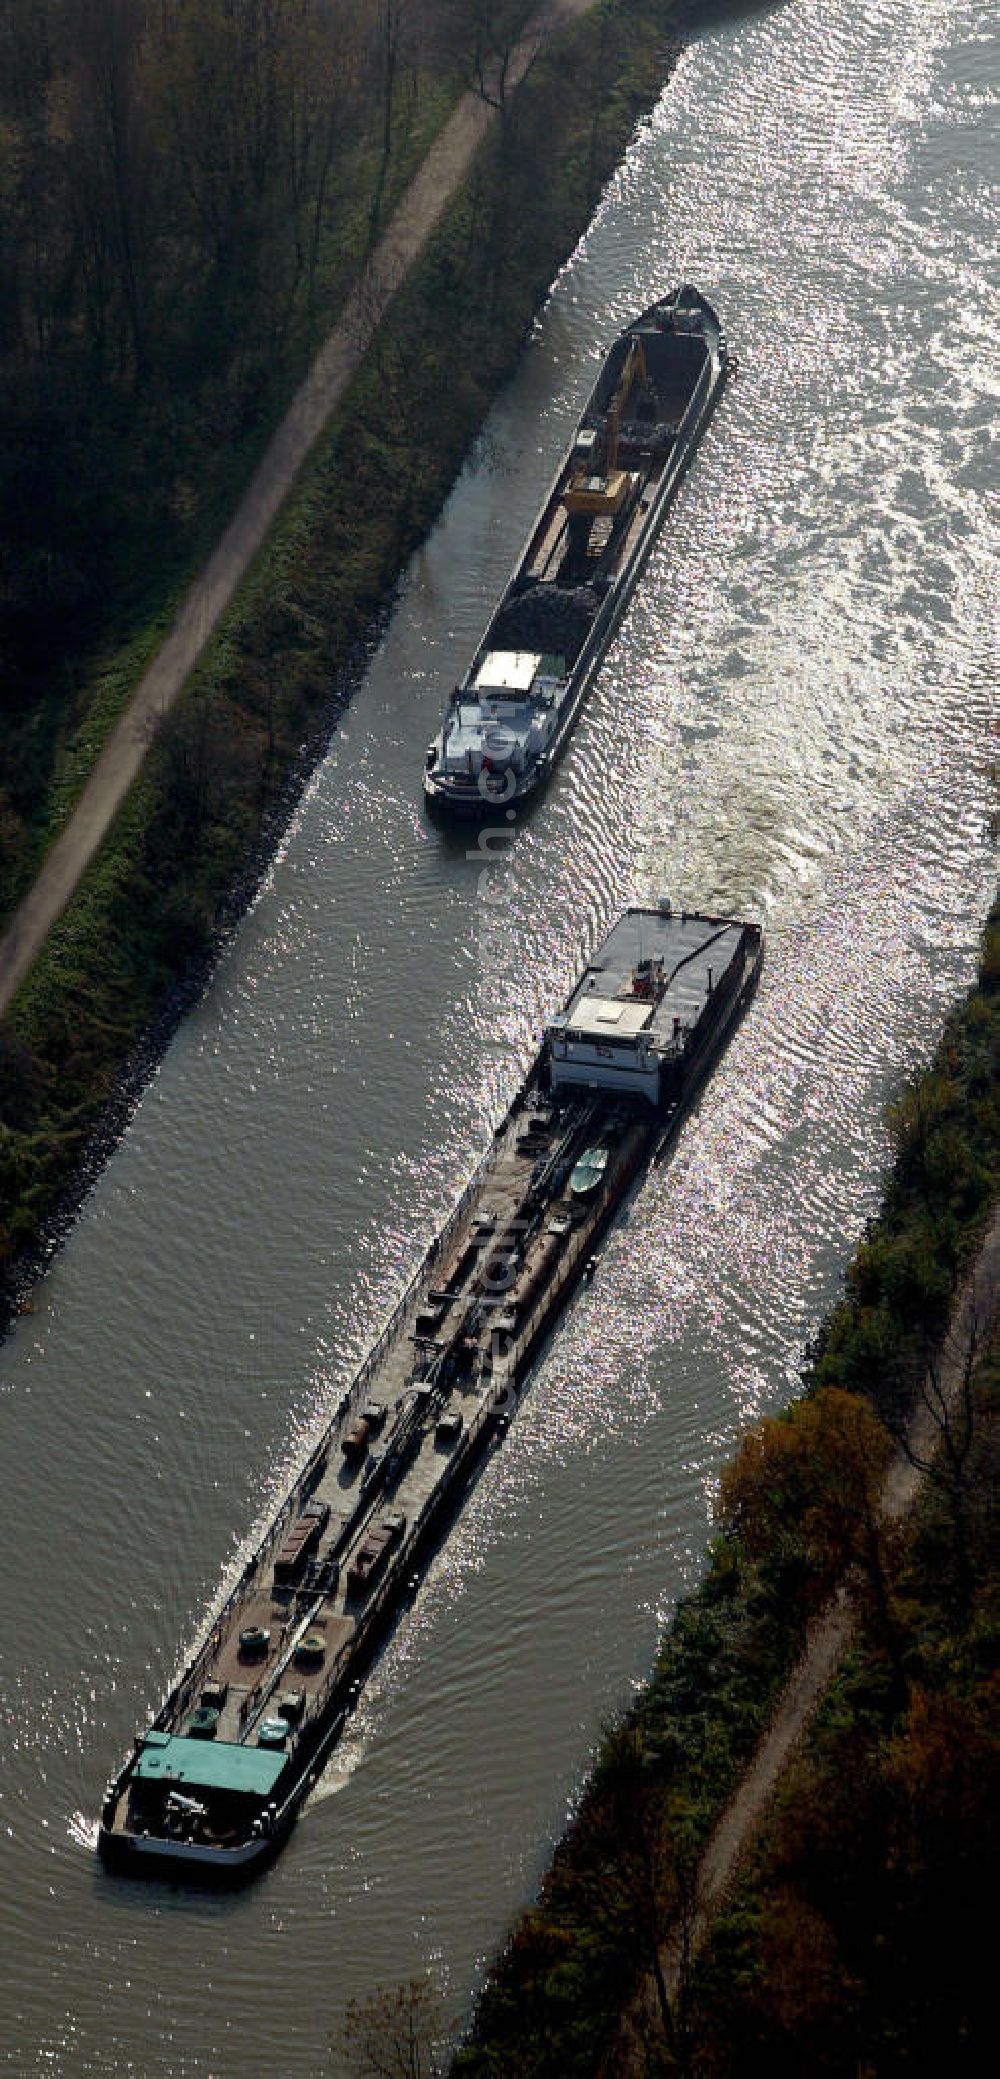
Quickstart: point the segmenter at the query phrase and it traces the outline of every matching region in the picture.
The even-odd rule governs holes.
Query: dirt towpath
[[[465,92],[413,180],[342,313],[288,409],[218,545],[191,586],[164,641],[103,748],[77,804],[0,942],[0,1017],[6,1011],[111,826],[141,768],[162,719],[169,713],[265,540],[305,462],[352,379],[393,296],[424,247],[469,170],[476,151],[499,112],[488,97],[497,93],[498,82],[487,77],[483,90]],[[508,57],[502,90],[508,97],[523,80],[543,44],[573,19],[588,12],[595,0],[546,0]]]
[[[753,1761],[710,1838],[697,1875],[694,1913],[686,1930],[667,1939],[659,1958],[669,2000],[676,1998],[685,1964],[697,1954],[769,1809],[783,1771],[806,1732],[852,1636],[857,1619],[847,1589],[842,1587],[815,1623],[804,1650],[783,1691]],[[996,1209],[974,1269],[960,1295],[939,1368],[941,1393],[952,1403],[960,1386],[972,1327],[994,1314],[1000,1289],[1000,1211]],[[659,2039],[659,2022],[651,1983],[644,1987],[623,2020],[621,2036],[601,2079],[637,2079],[645,2068],[644,2042]],[[891,1522],[905,1516],[915,1499],[923,1476],[901,1447],[890,1464],[880,1497],[883,1519]],[[913,1455],[926,1462],[939,1441],[939,1429],[923,1399],[910,1422],[908,1442]]]

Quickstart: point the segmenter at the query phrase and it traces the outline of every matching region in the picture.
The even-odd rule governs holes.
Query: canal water
[[[945,1008],[970,979],[992,876],[989,736],[995,559],[986,510],[990,385],[997,359],[985,271],[998,234],[984,111],[995,70],[985,0],[804,0],[755,15],[713,9],[558,280],[526,357],[407,579],[381,649],[250,913],[148,1089],[77,1227],[0,1356],[2,1452],[0,2066],[15,2072],[229,2079],[350,2072],[339,2040],[345,2000],[430,1965],[455,2016],[538,1878],[578,1790],[600,1727],[648,1669],[659,1629],[702,1562],[718,1468],[744,1423],[780,1404],[880,1189],[887,1100],[929,1055]],[[751,911],[767,921],[770,954],[761,992],[667,1166],[648,1179],[542,1362],[517,1420],[381,1663],[335,1764],[275,1869],[247,1893],[220,1899],[111,1881],[92,1854],[102,1786],[476,1158],[578,963],[625,901],[667,892],[679,904]],[[426,826],[418,799],[422,751],[508,568],[608,341],[633,312],[685,277],[715,297],[741,363],[550,793],[526,827],[484,858]]]

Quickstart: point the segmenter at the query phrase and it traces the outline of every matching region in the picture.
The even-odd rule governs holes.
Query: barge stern
[[[239,1883],[263,1868],[285,1840],[343,1727],[369,1668],[487,1456],[505,1434],[532,1363],[580,1278],[590,1274],[598,1241],[637,1177],[668,1146],[756,985],[764,952],[761,928],[740,920],[670,912],[665,908],[627,911],[595,953],[545,1033],[541,1051],[480,1164],[342,1399],[286,1498],[153,1719],[107,1788],[99,1832],[99,1854],[113,1868],[182,1882]]]
[[[514,816],[545,783],[569,739],[587,692],[734,364],[713,306],[693,287],[685,284],[639,315],[614,342],[518,561],[463,678],[454,690],[425,759],[424,792],[429,809],[447,818],[481,820],[501,810]]]

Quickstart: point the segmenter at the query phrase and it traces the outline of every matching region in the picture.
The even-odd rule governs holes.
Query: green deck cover
[[[140,1779],[251,1795],[264,1799],[269,1795],[286,1763],[287,1754],[229,1742],[199,1740],[177,1735],[168,1736],[156,1735],[150,1743],[149,1735],[144,1741],[135,1766],[135,1775]]]

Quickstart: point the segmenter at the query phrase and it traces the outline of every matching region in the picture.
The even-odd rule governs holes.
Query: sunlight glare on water
[[[383,645],[204,1001],[178,1035],[73,1234],[4,1351],[0,1422],[7,1479],[2,1664],[5,2015],[0,2068],[154,2079],[268,2079],[274,2071],[349,2076],[339,2040],[344,1999],[432,1964],[456,2016],[538,1876],[582,1779],[600,1724],[649,1668],[658,1628],[701,1564],[719,1466],[743,1423],[780,1404],[878,1193],[887,1151],[884,1104],[929,1053],[946,1007],[969,980],[989,891],[996,541],[987,504],[997,325],[987,279],[998,231],[986,124],[996,40],[981,0],[801,0],[754,15],[721,6],[685,56],[556,285],[527,354],[406,581]],[[551,1342],[502,1453],[492,1461],[375,1674],[325,1782],[275,1869],[246,1895],[218,1899],[109,1881],[91,1852],[103,1780],[168,1683],[178,1656],[460,1187],[529,1060],[541,1025],[620,906],[668,893],[677,904],[749,912],[766,920],[769,951],[761,990],[667,1164],[648,1177],[607,1240],[598,1273]],[[418,774],[446,690],[466,664],[609,342],[633,312],[685,277],[716,301],[740,363],[557,776],[506,858],[490,868],[424,823]]]

